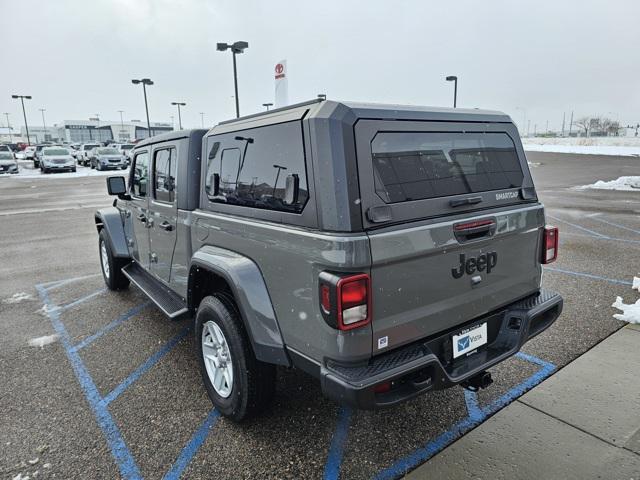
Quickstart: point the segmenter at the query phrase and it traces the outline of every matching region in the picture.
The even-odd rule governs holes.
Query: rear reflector
[[[392,385],[391,381],[388,381],[375,385],[373,389],[375,393],[385,393],[391,390]]]
[[[545,226],[544,230],[543,241],[543,245],[542,264],[548,264],[553,262],[557,259],[558,251],[558,243],[559,237],[558,232],[558,228],[550,226]]]

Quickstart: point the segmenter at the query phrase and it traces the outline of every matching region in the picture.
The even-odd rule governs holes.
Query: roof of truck
[[[386,104],[325,100],[317,99],[221,122],[210,130],[208,134],[217,134],[300,119],[304,116],[308,118],[346,118],[349,114],[353,115],[353,120],[365,119],[400,120],[431,121],[512,123],[511,118],[505,113],[498,111],[475,109],[451,108],[410,105]]]
[[[186,130],[177,130],[161,134],[147,138],[135,144],[135,148],[142,146],[151,145],[160,142],[174,140],[178,139],[191,137],[193,135],[198,135],[201,137],[208,130],[204,129],[188,129]]]

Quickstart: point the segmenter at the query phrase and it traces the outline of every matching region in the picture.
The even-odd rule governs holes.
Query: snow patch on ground
[[[48,345],[55,342],[59,339],[59,335],[55,334],[51,335],[34,338],[28,341],[29,346],[42,348],[46,345]]]
[[[615,180],[607,181],[600,180],[593,184],[576,187],[576,189],[598,189],[609,190],[632,191],[640,191],[640,176],[623,176]]]
[[[626,304],[623,302],[621,297],[617,296],[615,301],[611,306],[623,312],[620,314],[613,314],[614,318],[623,321],[636,324],[640,324],[640,298],[633,304]],[[632,285],[632,289],[636,290],[640,292],[640,278],[634,276]]]
[[[20,293],[16,293],[10,297],[6,298],[2,300],[2,303],[7,304],[13,304],[23,302],[21,301],[33,300],[33,296],[29,294],[24,292],[18,292]]]
[[[542,145],[538,144],[524,143],[523,146],[524,150],[530,152],[548,152],[559,153],[582,154],[600,155],[623,156],[640,156],[640,146],[636,147],[632,146],[617,146],[595,145],[568,145],[546,144]]]

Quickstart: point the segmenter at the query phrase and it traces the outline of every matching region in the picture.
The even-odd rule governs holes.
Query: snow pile
[[[577,187],[579,189],[598,189],[609,190],[632,191],[640,191],[640,176],[623,176],[615,180],[605,181],[600,180],[593,184]]]
[[[23,292],[18,292],[20,293],[16,293],[10,297],[6,298],[2,300],[2,303],[9,304],[13,304],[28,300],[32,300],[33,298],[30,294]]]
[[[622,298],[618,296],[612,306],[617,309],[622,311],[623,313],[613,315],[616,319],[627,322],[636,324],[640,324],[640,299],[634,304],[627,304],[623,303]],[[631,288],[640,292],[640,278],[634,276],[632,287]]]
[[[559,153],[582,154],[600,155],[623,156],[640,156],[640,146],[619,146],[597,145],[569,145],[547,144],[543,144],[523,143],[524,150],[530,152],[548,152]]]
[[[28,342],[29,346],[42,348],[46,345],[53,343],[58,340],[59,336],[60,335],[54,334],[52,335],[44,336],[32,339]]]

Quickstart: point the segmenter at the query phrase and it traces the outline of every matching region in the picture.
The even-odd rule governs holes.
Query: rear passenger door
[[[150,235],[151,271],[162,281],[170,284],[173,259],[177,236],[177,194],[176,190],[177,170],[177,150],[175,145],[165,144],[153,150],[152,175],[152,196],[150,204]]]

